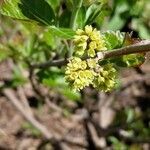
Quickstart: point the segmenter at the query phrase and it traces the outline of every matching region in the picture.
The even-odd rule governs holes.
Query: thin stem
[[[45,68],[53,66],[62,66],[66,64],[67,62],[68,61],[64,59],[60,59],[58,60],[53,60],[55,61],[50,60],[46,62],[42,63],[36,64],[31,65],[32,69],[39,68]]]
[[[142,42],[132,45],[117,49],[104,51],[103,52],[99,52],[97,53],[97,57],[99,60],[111,58],[117,57],[130,54],[137,53],[145,53],[149,51],[150,51],[150,40],[143,40]],[[59,59],[61,60],[57,60],[51,61],[52,60],[43,63],[37,64],[35,64],[31,65],[32,70],[33,69],[40,68],[45,68],[53,66],[60,66],[67,65],[65,64],[69,61],[66,59]]]
[[[142,42],[132,45],[124,47],[117,49],[115,49],[111,51],[98,52],[98,58],[99,60],[104,59],[122,56],[125,55],[136,53],[144,53],[150,51],[150,40],[143,40]]]

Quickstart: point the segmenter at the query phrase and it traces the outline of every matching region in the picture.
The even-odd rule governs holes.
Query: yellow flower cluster
[[[66,79],[74,89],[79,90],[83,89],[86,86],[88,86],[93,83],[91,82],[93,81],[96,74],[95,73],[92,69],[89,68],[93,68],[96,63],[95,61],[95,64],[93,59],[93,64],[89,65],[90,64],[86,61],[82,61],[80,58],[76,57],[72,57],[69,61],[69,63],[67,65],[65,75],[66,73]]]
[[[93,86],[94,87],[102,91],[107,92],[113,89],[116,83],[115,81],[116,79],[116,74],[117,74],[116,70],[113,66],[112,64],[106,64],[108,65],[104,65],[104,66],[99,68],[97,75],[94,81]]]
[[[79,29],[76,31],[76,34],[74,38],[75,51],[75,55],[81,56],[85,55],[90,57],[94,57],[95,56],[97,51],[106,50],[105,43],[101,34],[99,33],[101,32],[96,30],[98,29],[93,29],[92,26],[87,26],[89,25],[85,26],[85,30]]]
[[[77,34],[74,39],[75,49],[74,57],[72,57],[67,65],[65,73],[66,75],[66,80],[73,88],[74,89],[79,91],[80,90],[87,86],[91,85],[96,88],[106,92],[111,90],[114,86],[115,85],[116,71],[111,64],[102,66],[101,67],[98,63],[98,59],[94,58],[97,52],[97,51],[106,50],[105,43],[101,35],[100,36],[100,32],[90,26],[85,26],[85,31],[80,29],[77,30],[76,33]],[[82,56],[85,56],[86,60],[81,60]]]
[[[95,59],[88,59],[85,61],[84,59],[84,61],[77,57],[72,57],[67,65],[65,75],[66,73],[66,79],[74,89],[79,91],[80,90],[87,86],[91,85],[95,88],[99,89],[99,90],[107,92],[111,90],[112,90],[115,85],[116,73],[116,69],[110,64],[104,65],[103,67],[99,66],[97,60]]]

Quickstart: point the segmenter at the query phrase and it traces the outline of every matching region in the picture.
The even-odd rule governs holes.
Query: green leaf
[[[68,87],[64,87],[66,88],[63,88],[60,90],[61,94],[62,94],[70,100],[76,101],[80,101],[81,100],[81,96],[80,93],[73,90]]]
[[[37,75],[39,78],[39,82],[43,82],[46,84],[44,85],[50,86],[54,86],[58,85],[60,79],[63,79],[63,74],[62,73],[60,69],[56,67],[52,67],[49,69],[45,69],[47,70],[42,69],[44,70],[41,69],[37,74]],[[61,83],[63,86],[62,82],[65,83],[64,80],[62,80]]]
[[[125,111],[127,117],[126,121],[129,123],[132,122],[135,116],[135,113],[133,109],[129,107],[128,106],[125,110]]]
[[[58,38],[57,40],[56,37],[48,30],[44,30],[44,32],[42,34],[42,41],[44,42],[53,49],[56,49],[57,43]]]
[[[66,10],[63,11],[59,18],[59,27],[61,27],[65,28],[70,27],[71,11],[66,9]]]
[[[4,15],[7,16],[17,19],[25,20],[28,21],[33,20],[45,25],[50,25],[54,24],[55,18],[55,16],[53,10],[49,4],[44,0],[11,0],[5,0],[2,4],[0,12]]]
[[[119,14],[116,14],[110,21],[108,25],[108,29],[110,30],[114,30],[114,31],[122,29],[122,28],[124,25],[126,21],[126,20],[120,17]]]
[[[46,86],[54,89],[58,92],[65,96],[67,99],[75,101],[79,101],[80,99],[80,93],[78,92],[76,92],[69,87],[69,86],[65,81],[64,75],[62,71],[59,68],[55,67],[51,67],[50,69],[46,70],[40,70],[37,74],[39,78],[39,81],[43,83]]]
[[[58,74],[52,77],[50,73],[48,78],[44,78],[43,80],[43,84],[51,88],[54,88],[55,89],[67,98],[67,99],[75,101],[79,101],[80,100],[80,96],[79,92],[77,92],[71,89],[65,81],[64,76],[60,75],[58,75]]]
[[[24,15],[30,19],[37,21],[45,25],[50,25],[54,23],[55,15],[53,10],[49,4],[44,0],[20,0],[19,7]]]
[[[107,31],[103,33],[103,35],[107,49],[109,50],[113,50],[112,49],[121,47],[123,43],[125,34],[120,32],[121,31],[115,31],[117,32],[113,31]]]
[[[21,69],[21,64],[18,68],[18,66],[15,66],[13,69],[12,79],[9,84],[9,86],[14,87],[22,86],[23,85],[27,82],[27,80],[23,75],[21,71],[22,67]]]
[[[19,4],[20,0],[5,0],[2,4],[0,9],[0,13],[3,15],[17,19],[26,20],[28,20],[28,18],[23,15],[23,14],[19,7],[18,6],[18,2]]]
[[[105,18],[110,16],[111,12],[111,10],[110,6],[106,5],[105,4],[101,11],[97,18],[96,17],[95,22],[99,28],[100,26],[102,30],[103,29],[106,29],[106,27],[108,24],[107,22],[107,25],[105,25],[106,23],[105,19],[106,20]]]
[[[56,13],[57,8],[60,6],[61,0],[45,0],[53,9]]]
[[[71,29],[67,28],[58,28],[54,26],[50,26],[49,29],[50,33],[51,32],[56,36],[57,36],[61,38],[68,39],[72,39],[74,37],[75,33],[76,32]]]
[[[123,144],[123,142],[118,140],[116,137],[112,136],[111,137],[110,135],[109,140],[112,144],[113,149],[118,150],[122,150],[120,149],[124,150],[128,150],[127,144],[126,146],[124,142]]]
[[[129,12],[128,12],[130,9],[128,2],[125,0],[119,0],[121,1],[116,1],[115,5],[114,6],[114,10],[113,15],[108,24],[108,29],[110,30],[114,30],[114,31],[122,29],[126,22],[127,21]]]
[[[131,54],[129,55],[125,55],[121,57],[115,58],[110,59],[109,62],[114,63],[116,66],[121,67],[135,67],[139,66],[144,63],[145,59],[145,58],[144,54]]]
[[[94,21],[98,16],[102,10],[102,5],[101,4],[97,5],[98,4],[93,4],[87,9],[85,19],[85,24],[90,24],[94,22]]]
[[[83,6],[79,11],[77,18],[76,23],[77,28],[83,28],[85,25],[85,10]]]
[[[143,24],[145,23],[141,24],[143,23],[139,24],[138,31],[139,29],[139,36],[144,39],[150,39],[150,32],[149,27],[148,27],[145,25]]]
[[[123,57],[123,61],[126,65],[128,67],[133,67],[138,66],[144,63],[145,59],[145,56],[142,54],[132,54],[128,55],[124,55]]]

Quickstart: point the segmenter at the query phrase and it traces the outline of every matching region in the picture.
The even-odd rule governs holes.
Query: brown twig
[[[54,61],[50,60],[46,62],[37,64],[32,64],[31,67],[32,69],[39,68],[45,68],[53,66],[61,66],[66,64],[67,62],[68,61],[64,59],[61,59],[57,60],[52,60]]]
[[[117,57],[130,54],[137,53],[144,53],[150,51],[150,40],[144,40],[140,42],[135,44],[124,47],[117,49],[116,49],[109,51],[99,52],[97,53],[98,57],[99,60],[104,59],[110,58]]]
[[[40,88],[39,89],[39,84],[38,86],[36,81],[35,81],[33,69],[31,68],[29,71],[29,80],[34,91],[38,97],[39,98],[45,101],[46,103],[49,107],[51,109],[55,111],[60,113],[61,115],[63,112],[63,110],[58,106],[54,103],[49,100],[49,97],[47,93],[42,92]]]
[[[33,115],[32,115],[25,110],[18,99],[15,95],[14,91],[10,89],[5,89],[4,88],[3,93],[11,102],[22,115],[27,121],[28,121],[35,127],[43,134],[45,138],[50,140],[53,139],[51,140],[55,139],[53,135],[50,133],[48,129],[34,118]]]
[[[20,104],[22,101],[22,104],[27,112],[31,114],[33,114],[29,105],[26,95],[25,95],[23,87],[19,86],[21,87],[16,88],[18,89],[17,92],[20,100]]]
[[[117,57],[130,54],[137,53],[144,53],[150,51],[150,40],[144,40],[140,42],[135,44],[124,47],[118,49],[110,50],[99,52],[98,51],[97,56],[98,60],[106,59],[110,58]],[[57,60],[52,60],[54,61],[50,60],[48,61],[43,63],[35,64],[30,65],[30,66],[32,69],[41,68],[45,68],[53,66],[60,66],[67,65],[65,64],[69,61],[66,59],[61,59]]]
[[[99,137],[95,128],[91,122],[88,122],[87,125],[89,129],[90,134],[91,132],[91,137],[96,147],[96,149],[100,149],[105,147],[106,146],[106,142],[104,137]]]

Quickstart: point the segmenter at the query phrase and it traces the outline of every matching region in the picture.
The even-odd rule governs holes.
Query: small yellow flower
[[[73,84],[73,88],[78,91],[84,88],[84,87],[80,79],[76,79]]]
[[[92,57],[93,57],[97,54],[95,54],[97,51],[106,50],[105,43],[101,34],[100,31],[99,31],[95,28],[93,29],[91,25],[86,25],[84,29],[85,30],[79,29],[76,31],[76,35],[74,37],[74,41],[75,49],[74,47],[75,52],[74,50],[75,55],[82,56],[85,54],[86,55]]]
[[[82,61],[79,65],[80,69],[85,70],[87,67],[87,65],[86,61]]]
[[[77,29],[76,33],[77,35],[81,35],[85,33],[84,32],[82,29]]]
[[[79,70],[78,75],[81,80],[85,78],[85,76],[84,71],[80,71]]]
[[[91,79],[91,81],[95,78],[93,77],[97,74],[92,70],[86,70],[85,73],[87,79]]]
[[[116,70],[111,64],[107,64],[109,65],[105,65],[102,69],[102,66],[99,70],[99,73],[96,74],[98,74],[96,78],[94,79],[93,86],[94,87],[101,90],[102,91],[107,92],[113,89],[116,83],[115,81],[116,77]]]
[[[97,44],[96,41],[91,41],[89,44],[89,48],[92,49],[96,49],[97,48]]]
[[[91,57],[97,56],[96,55],[96,54],[94,50],[95,49],[88,49],[87,51],[87,55]]]
[[[88,59],[87,58],[87,63],[89,67],[90,68],[96,68],[97,64],[98,61],[95,59],[90,59],[92,58]]]
[[[95,57],[97,52],[99,51],[106,50],[105,43],[105,42],[102,35],[101,34],[97,29],[93,29],[92,26],[88,26],[85,26],[84,30],[80,29],[76,30],[76,34],[74,37],[74,56],[76,57],[72,57],[67,65],[65,72],[66,76],[65,77],[66,81],[76,90],[81,90],[85,87],[91,85],[96,88],[102,91],[106,92],[112,90],[112,89],[115,85],[116,74],[116,70],[111,63],[103,66],[100,66],[97,59],[92,57]],[[86,60],[82,60],[82,58],[87,58]],[[81,58],[78,57],[80,56]]]
[[[91,25],[90,26],[86,25],[85,28],[85,32],[88,36],[89,35],[92,33],[93,29]]]
[[[94,75],[95,75],[93,70],[89,70],[87,69],[88,65],[86,61],[84,59],[83,61],[78,57],[73,57],[69,60],[69,64],[68,62],[65,73],[66,74],[65,78],[67,82],[68,81],[71,86],[72,84],[72,87],[76,90],[80,90],[84,88],[85,87],[90,85],[94,79]]]
[[[75,35],[74,38],[74,43],[79,44],[85,42],[86,42],[89,37],[85,35]]]
[[[66,69],[66,74],[69,74],[71,71],[75,71],[79,69],[79,64],[83,61],[79,58],[77,57],[73,57],[69,60],[69,64],[68,62]]]
[[[87,45],[87,43],[85,42],[78,44],[79,49],[83,50],[84,51],[86,49]]]
[[[71,72],[69,77],[71,81],[72,80],[76,80],[74,79],[78,78],[78,73],[76,72]]]

